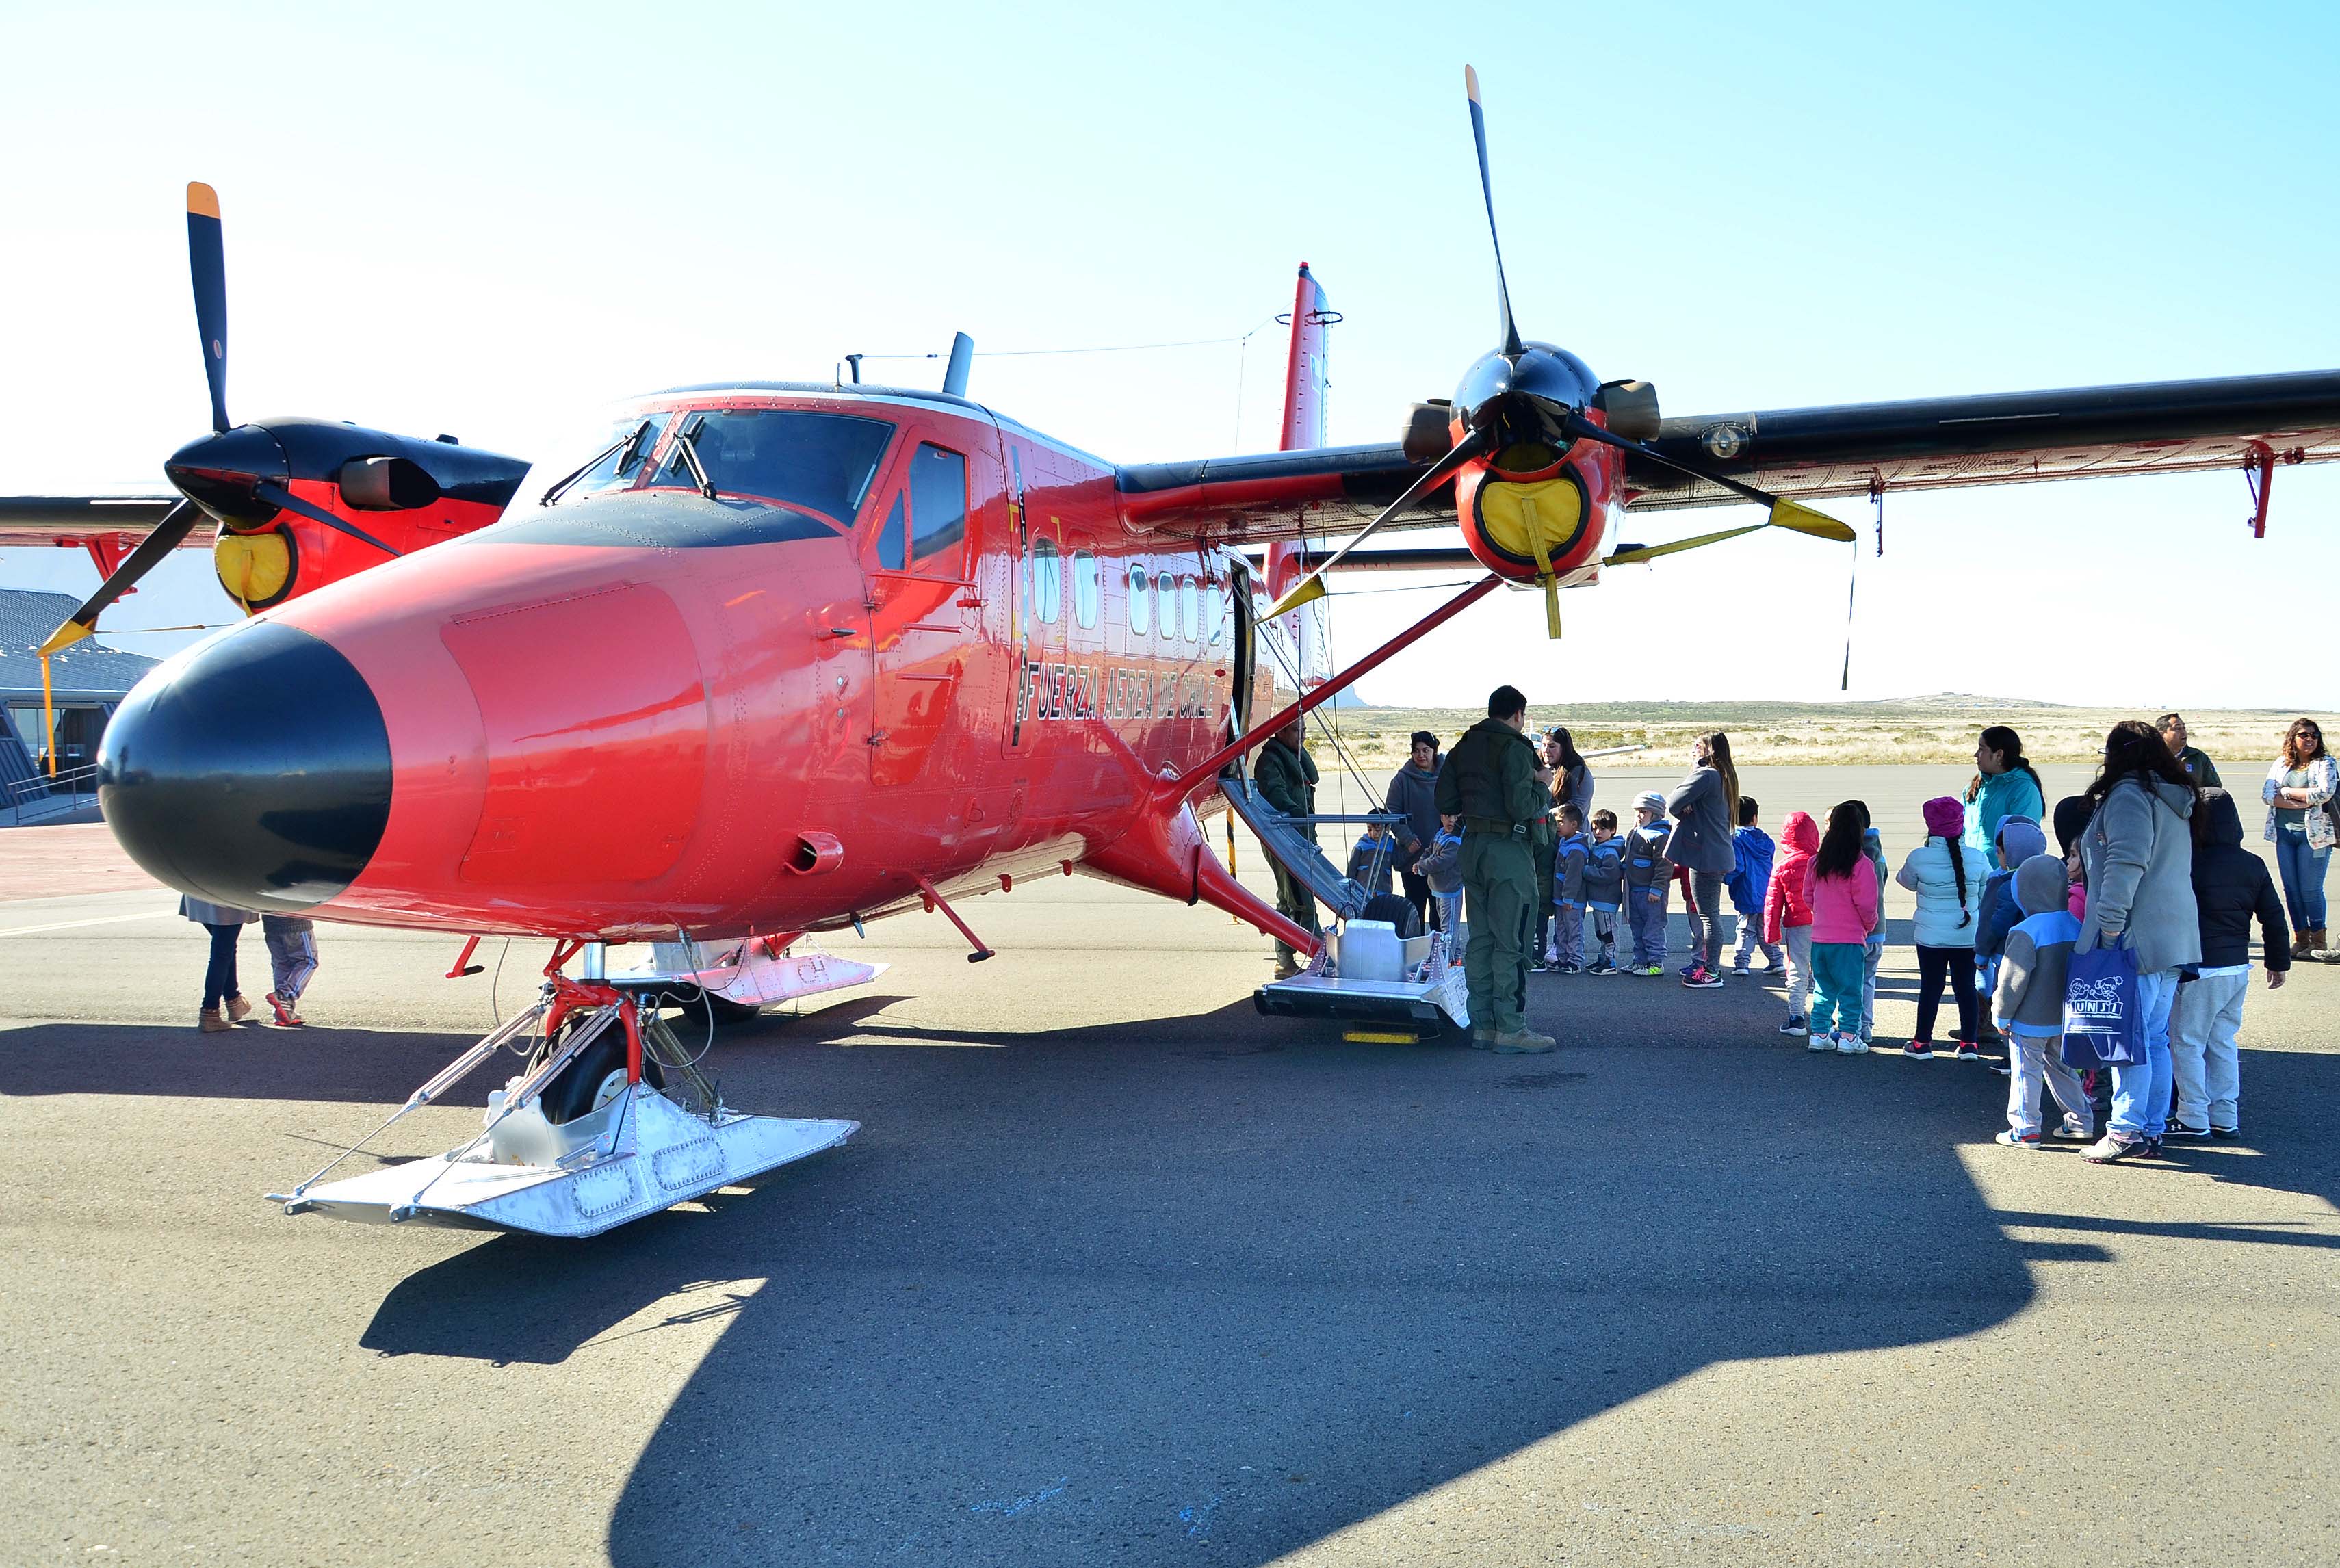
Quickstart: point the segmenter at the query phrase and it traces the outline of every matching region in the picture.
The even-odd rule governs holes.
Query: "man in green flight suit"
[[[1526,698],[1508,684],[1490,694],[1487,719],[1471,728],[1451,751],[1437,783],[1437,809],[1461,816],[1463,828],[1461,865],[1470,938],[1465,961],[1473,1047],[1507,1054],[1542,1054],[1554,1049],[1555,1038],[1529,1029],[1524,1016],[1528,957],[1537,898],[1535,865],[1538,833],[1549,831],[1550,793],[1540,776],[1537,750],[1524,735]]]
[[[1304,724],[1298,719],[1277,732],[1262,749],[1254,764],[1254,778],[1262,797],[1279,812],[1289,818],[1304,819],[1314,815],[1314,792],[1320,772],[1304,748]],[[1314,895],[1282,863],[1269,857],[1276,885],[1278,911],[1314,936],[1321,933]],[[1291,946],[1278,939],[1275,978],[1281,980],[1300,973],[1302,966]],[[1302,832],[1312,843],[1315,837],[1314,824],[1303,822]]]

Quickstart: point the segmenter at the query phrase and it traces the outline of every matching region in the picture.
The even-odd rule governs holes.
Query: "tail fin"
[[[1305,261],[1299,265],[1293,309],[1280,448],[1286,451],[1311,449],[1323,445],[1327,328],[1340,319]],[[1281,619],[1285,645],[1292,650],[1295,674],[1304,685],[1317,684],[1330,671],[1323,666],[1324,639],[1319,605],[1289,612]],[[1271,603],[1279,600],[1303,575],[1299,545],[1281,542],[1268,546],[1264,573]]]
[[[1299,266],[1294,307],[1290,316],[1291,332],[1280,450],[1315,449],[1323,444],[1323,429],[1326,328],[1340,317],[1329,309],[1324,293],[1304,261]]]

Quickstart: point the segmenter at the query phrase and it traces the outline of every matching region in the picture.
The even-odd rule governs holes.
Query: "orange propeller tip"
[[[189,214],[206,216],[216,220],[221,216],[217,194],[213,187],[203,182],[191,182],[186,188],[186,207]]]
[[[1472,103],[1479,103],[1481,97],[1478,79],[1473,66],[1466,63],[1465,67],[1465,75],[1466,95]]]

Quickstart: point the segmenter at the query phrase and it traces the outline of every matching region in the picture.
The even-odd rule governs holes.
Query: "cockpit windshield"
[[[546,498],[547,501],[571,501],[611,489],[630,486],[639,479],[640,467],[656,449],[659,438],[671,415],[662,412],[622,422],[610,432],[600,456],[582,471],[558,484]]]
[[[758,499],[815,511],[849,528],[866,497],[896,427],[882,420],[799,410],[744,409],[683,411],[678,437],[686,434],[717,496]],[[647,487],[698,489],[699,482],[676,440],[669,443]]]

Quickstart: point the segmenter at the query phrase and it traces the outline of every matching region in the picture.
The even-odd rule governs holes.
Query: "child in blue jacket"
[[[1752,797],[1740,796],[1737,803],[1738,826],[1733,834],[1734,868],[1727,885],[1739,924],[1733,973],[1743,977],[1749,973],[1751,956],[1759,947],[1766,958],[1766,973],[1779,974],[1784,966],[1780,946],[1762,941],[1764,913],[1776,850],[1774,840],[1758,826],[1759,804]]]
[[[1626,972],[1644,978],[1663,976],[1667,944],[1666,923],[1674,868],[1665,853],[1672,828],[1666,817],[1665,797],[1655,790],[1640,793],[1635,801],[1636,826],[1625,834],[1625,898],[1633,948]]]
[[[1620,973],[1616,959],[1616,925],[1623,902],[1623,841],[1619,838],[1617,818],[1612,811],[1602,808],[1592,814],[1582,877],[1583,899],[1598,947],[1596,955],[1584,972],[1600,977]]]
[[[1582,970],[1585,895],[1585,870],[1591,847],[1584,832],[1581,809],[1572,803],[1562,803],[1554,813],[1560,836],[1555,846],[1555,873],[1552,895],[1556,908],[1554,933],[1549,958],[1557,973],[1574,974]]]
[[[1439,829],[1414,866],[1415,872],[1425,879],[1438,908],[1439,928],[1452,936],[1462,927],[1463,886],[1459,866],[1462,841],[1458,815],[1441,814]]]
[[[1353,849],[1346,868],[1348,878],[1364,887],[1371,895],[1387,895],[1393,893],[1393,875],[1395,847],[1387,825],[1376,822],[1367,824]]]

